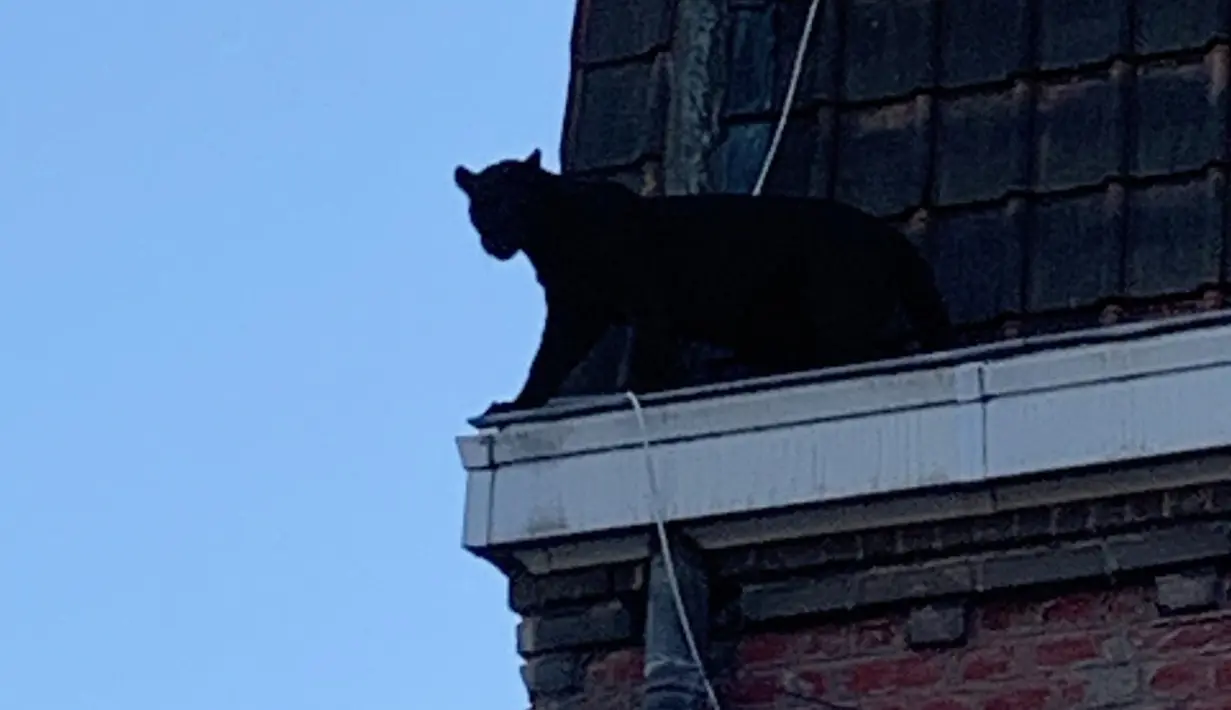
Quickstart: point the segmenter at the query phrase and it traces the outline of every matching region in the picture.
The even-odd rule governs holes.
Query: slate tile
[[[835,170],[837,158],[837,139],[838,113],[836,109],[825,107],[818,109],[816,114],[817,132],[816,149],[810,179],[810,195],[830,198],[834,194],[836,178]]]
[[[1122,282],[1123,246],[1122,236],[1125,213],[1125,197],[1123,188],[1117,185],[1092,195],[1044,199],[1035,205],[1028,247],[1027,288],[1027,310],[1034,312],[1085,306],[1118,293]]]
[[[847,11],[846,26],[845,71],[843,93],[845,98],[856,101],[870,100],[907,94],[917,89],[933,86],[934,80],[933,42],[935,35],[935,0],[852,0]]]
[[[661,154],[666,104],[665,75],[661,63],[636,63],[578,70],[575,100],[573,104],[565,169],[572,171],[583,171],[632,164],[648,153]]]
[[[826,195],[829,189],[830,152],[832,148],[832,111],[826,110],[818,116],[806,115],[791,118],[787,123],[763,188],[763,193],[795,196]]]
[[[838,161],[835,185],[835,197],[879,215],[895,214],[922,203],[926,189],[932,107],[930,97],[921,97],[912,101],[876,108],[850,110],[839,116]]]
[[[1226,178],[1215,171],[1211,176],[1180,184],[1155,185],[1131,190],[1129,197],[1129,221],[1127,251],[1127,289],[1130,295],[1145,297],[1190,290],[1219,280],[1223,256],[1225,224],[1223,216],[1226,197]]]
[[[1174,51],[1202,47],[1215,38],[1226,38],[1231,27],[1231,3],[1226,0],[1135,0],[1133,31],[1135,51],[1145,54]]]
[[[671,3],[663,0],[586,0],[578,12],[586,12],[580,34],[580,45],[576,51],[576,58],[583,63],[606,62],[645,54],[657,47],[667,46],[671,38]]]
[[[1123,159],[1125,127],[1121,78],[1105,73],[1093,78],[1081,78],[1040,87],[1037,104],[1035,157],[1036,185],[1046,191],[1061,190],[1078,186],[1096,184],[1106,177],[1119,173]]]
[[[998,198],[1013,189],[1024,189],[1029,185],[1030,117],[1032,106],[1029,86],[1022,82],[1017,87],[999,92],[939,100],[939,122],[937,135],[935,200],[939,204],[950,204]]]
[[[1007,313],[1021,311],[1023,241],[1026,231],[1026,212],[1023,200],[1014,199],[1006,206],[956,211],[939,217],[927,239],[926,252],[935,272],[938,286],[941,290],[955,323],[968,324],[987,321]]]
[[[833,101],[838,99],[841,30],[836,0],[821,0],[813,26],[804,58],[793,104],[796,108],[820,101]],[[810,3],[810,2],[776,2],[775,24],[776,60],[773,94],[774,109],[780,111],[786,93]]]
[[[740,9],[733,12],[731,22],[731,46],[729,64],[729,75],[725,99],[725,113],[729,115],[770,111],[775,69],[774,55],[775,47],[774,16],[773,8],[754,9]]]
[[[1202,61],[1179,65],[1170,63],[1140,68],[1136,84],[1134,105],[1136,120],[1137,145],[1133,158],[1133,172],[1137,175],[1152,175],[1199,169],[1212,161],[1226,158],[1228,52],[1224,46],[1211,53]]]
[[[953,87],[1001,80],[1026,67],[1029,56],[1029,0],[964,0],[960,2],[942,2],[941,6],[943,31],[939,72],[941,86]]]
[[[1038,63],[1044,69],[1071,67],[1104,61],[1128,49],[1129,30],[1128,17],[1129,2],[1125,0],[1040,0]]]
[[[726,127],[718,147],[712,154],[710,169],[713,190],[718,192],[737,193],[746,193],[751,191],[759,174],[772,137],[773,123],[764,122],[732,124]]]

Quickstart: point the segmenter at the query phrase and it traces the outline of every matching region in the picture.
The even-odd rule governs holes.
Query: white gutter
[[[966,483],[1231,446],[1231,317],[1216,314],[1029,340],[855,368],[647,396],[646,416],[667,521],[680,521],[751,513],[867,495],[916,490],[940,484]],[[468,478],[463,544],[473,550],[627,531],[653,522],[640,438],[633,412],[606,399],[571,417],[543,410],[503,428],[457,439]]]

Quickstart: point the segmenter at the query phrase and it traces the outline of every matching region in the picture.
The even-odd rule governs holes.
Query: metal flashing
[[[783,513],[816,504],[901,493],[1209,450],[1231,445],[1231,319],[1224,312],[1158,324],[1105,328],[1094,334],[1072,334],[819,373],[648,396],[643,401],[666,518],[669,522],[708,525],[716,519]],[[516,546],[526,549],[624,535],[652,524],[649,491],[635,418],[627,407],[592,406],[574,417],[531,417],[457,440],[468,474],[464,545],[472,550]]]

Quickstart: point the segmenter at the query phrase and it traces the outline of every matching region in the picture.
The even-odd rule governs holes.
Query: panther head
[[[541,150],[535,149],[525,160],[511,159],[497,162],[476,173],[460,165],[456,167],[454,176],[456,184],[468,197],[471,222],[479,233],[484,250],[494,258],[504,261],[512,258],[527,245],[535,229],[535,206],[544,174],[541,165]]]

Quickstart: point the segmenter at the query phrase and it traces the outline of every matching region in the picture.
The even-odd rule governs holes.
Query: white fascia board
[[[645,416],[665,519],[679,521],[752,513],[881,493],[897,492],[1231,445],[1231,318],[1203,316],[1161,327],[1132,326],[1101,329],[1093,342],[1088,334],[1028,341],[847,370],[645,397]],[[504,428],[458,438],[458,448],[469,476],[464,544],[474,550],[630,530],[653,522],[641,435],[630,407],[610,401],[589,414],[511,422]]]

